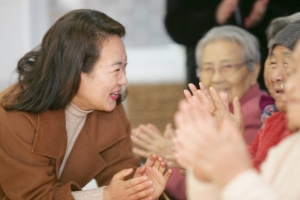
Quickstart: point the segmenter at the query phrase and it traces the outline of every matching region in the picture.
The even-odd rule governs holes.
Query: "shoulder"
[[[31,163],[33,159],[32,150],[34,143],[36,135],[38,120],[38,115],[19,111],[6,111],[1,106],[0,111],[0,148],[4,150],[11,156],[25,163]]]
[[[34,136],[38,122],[38,116],[39,115],[20,111],[6,111],[2,106],[0,109],[0,125],[1,129],[0,133],[1,137],[21,137],[25,140],[29,142],[33,142]],[[29,131],[32,134],[28,134]]]

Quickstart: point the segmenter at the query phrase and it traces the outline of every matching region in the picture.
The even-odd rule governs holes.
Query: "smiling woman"
[[[126,60],[127,60],[125,48],[122,40],[117,36],[112,36],[105,41],[102,49],[101,58],[95,63],[93,71],[89,74],[81,72],[81,83],[77,92],[72,101],[76,105],[84,110],[98,110],[111,111],[115,108],[117,99],[119,98],[119,94],[123,86],[127,84],[126,73]]]
[[[87,9],[81,9],[69,12],[60,18],[46,33],[40,47],[28,53],[18,61],[17,71],[19,75],[19,81],[1,93],[0,124],[0,199],[147,199],[156,199],[160,197],[172,172],[166,169],[166,164],[161,157],[150,155],[144,167],[140,167],[140,160],[134,156],[131,149],[130,132],[130,125],[127,119],[121,102],[124,98],[122,88],[127,82],[125,70],[127,58],[122,38],[125,34],[125,28],[118,22],[99,11]],[[90,180],[95,179],[99,187],[93,190],[80,191]]]

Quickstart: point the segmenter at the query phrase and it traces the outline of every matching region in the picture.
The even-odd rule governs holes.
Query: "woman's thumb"
[[[127,169],[124,169],[117,173],[113,176],[112,180],[124,180],[126,176],[127,176],[133,172],[133,169],[131,168]]]

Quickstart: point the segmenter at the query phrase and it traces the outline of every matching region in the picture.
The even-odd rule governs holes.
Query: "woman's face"
[[[288,124],[288,128],[291,130],[295,131],[299,130],[300,126],[299,114],[300,112],[300,44],[299,41],[295,48],[294,52],[292,56],[291,73],[286,84],[286,104],[287,110]]]
[[[101,52],[100,59],[94,64],[93,71],[89,74],[81,72],[81,80],[78,92],[73,99],[72,102],[82,110],[89,110],[96,109],[94,110],[112,111],[116,106],[116,101],[119,97],[119,93],[124,85],[126,85],[127,81],[125,69],[126,67],[127,58],[124,44],[120,37],[114,36],[107,39],[103,44]]]
[[[264,77],[265,83],[268,90],[271,96],[275,99],[275,103],[278,110],[282,111],[286,111],[285,104],[286,104],[285,99],[284,87],[290,70],[291,57],[292,53],[289,49],[281,45],[276,45],[271,53],[266,60],[265,64]]]
[[[204,48],[201,61],[201,65],[200,80],[208,87],[213,87],[219,92],[227,92],[230,104],[235,96],[241,98],[249,89],[253,85],[257,82],[257,78],[259,70],[259,65],[255,65],[254,71],[250,72],[247,68],[245,62],[240,54],[243,50],[241,46],[228,40],[219,40],[208,43]],[[235,72],[226,75],[226,70]],[[212,76],[206,76],[209,72]]]

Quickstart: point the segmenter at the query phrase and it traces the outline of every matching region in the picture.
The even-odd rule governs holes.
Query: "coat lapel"
[[[60,109],[61,110],[48,110],[38,115],[38,119],[37,130],[35,139],[33,147],[33,153],[34,153],[56,159],[56,167],[55,165],[56,176],[59,177],[59,168],[63,160],[65,154],[67,143],[67,136],[65,118],[65,114],[64,110]]]
[[[83,187],[85,185],[104,169],[109,166],[109,161],[107,162],[101,155],[101,153],[122,139],[126,137],[126,132],[125,126],[120,117],[118,109],[116,109],[112,112],[108,113],[109,112],[94,111],[88,115],[85,123],[76,141],[67,161],[63,172],[61,178],[61,182],[66,182],[71,180],[76,182]]]
[[[115,110],[111,112],[94,111],[88,115],[85,123],[77,139],[69,156],[62,174],[59,178],[59,169],[64,158],[67,145],[67,135],[65,117],[65,110],[58,110],[52,111],[48,110],[38,115],[37,130],[32,152],[37,154],[55,159],[55,172],[57,177],[63,183],[70,181],[75,181],[83,187],[86,184],[110,164],[110,158],[102,158],[101,153],[126,137],[126,124],[121,113],[123,108],[119,105]],[[111,155],[112,157],[117,155]]]

